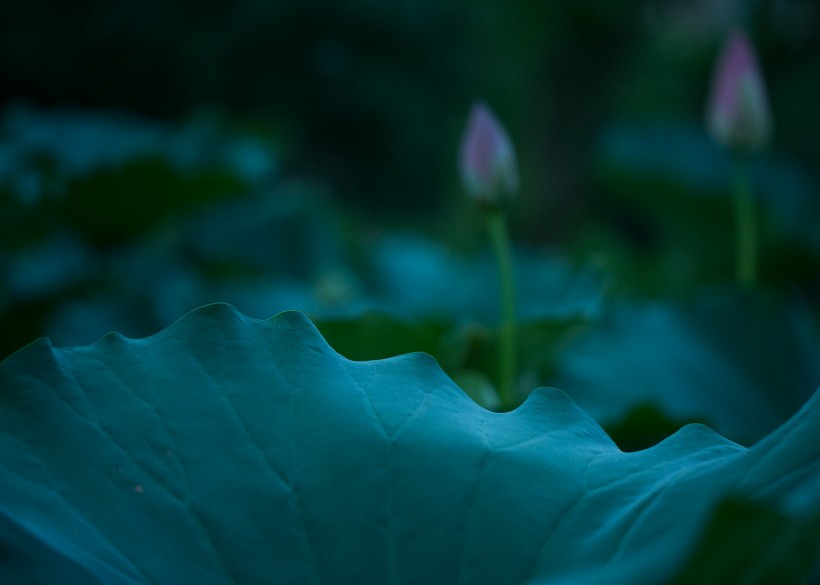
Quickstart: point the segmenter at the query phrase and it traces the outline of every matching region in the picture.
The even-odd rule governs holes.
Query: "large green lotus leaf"
[[[301,313],[284,313],[266,322],[245,318],[227,305],[211,305],[193,312],[165,331],[141,341],[110,334],[91,347],[56,349],[42,339],[0,363],[0,583],[136,584],[324,583],[661,583],[698,555],[696,545],[717,503],[727,496],[753,500],[788,518],[815,514],[820,497],[820,394],[768,438],[748,450],[699,425],[688,426],[650,450],[623,454],[596,423],[559,390],[537,389],[519,410],[506,414],[488,412],[469,400],[426,354],[412,354],[381,361],[352,363],[335,353]],[[809,547],[806,568],[816,559],[816,547]]]
[[[560,369],[551,382],[566,390],[581,407],[607,428],[620,422],[637,408],[648,407],[673,420],[703,422],[734,441],[749,444],[765,436],[795,413],[820,384],[820,340],[810,312],[800,305],[771,295],[720,291],[712,292],[684,302],[623,303],[613,306],[604,319],[574,340],[556,360]]]

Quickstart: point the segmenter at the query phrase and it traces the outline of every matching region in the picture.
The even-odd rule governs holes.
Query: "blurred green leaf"
[[[734,273],[735,219],[732,203],[732,163],[729,155],[709,140],[704,130],[696,122],[680,119],[660,119],[653,122],[613,123],[601,136],[598,160],[598,183],[606,200],[601,222],[619,241],[621,258],[612,252],[610,240],[598,241],[595,250],[617,265],[618,286],[631,292],[665,294],[696,290],[699,285],[727,283]],[[761,154],[751,161],[752,189],[757,202],[762,275],[765,281],[782,288],[797,284],[816,288],[820,251],[818,243],[820,208],[817,183],[809,172],[795,163]],[[578,229],[582,232],[591,230],[588,224]]]
[[[100,171],[86,178],[71,182],[56,208],[68,225],[97,246],[102,247],[120,244],[148,230],[160,221],[215,200],[241,196],[245,190],[244,184],[227,171],[213,170],[180,174],[164,161],[157,159],[144,159],[127,163],[113,171]]]
[[[673,421],[703,421],[733,440],[747,444],[757,441],[793,415],[820,384],[820,337],[812,317],[802,306],[771,295],[725,291],[705,294],[690,302],[617,303],[603,319],[580,336],[557,358],[558,372],[552,383],[566,390],[580,405],[605,426],[617,425],[636,408],[652,407]]]
[[[448,324],[435,321],[405,321],[380,313],[368,312],[354,318],[341,320],[327,319],[316,320],[317,327],[330,345],[347,358],[361,361],[383,359],[411,352],[424,352],[438,357],[447,352],[447,347],[442,347],[446,333],[449,329]]]
[[[803,518],[790,518],[766,506],[742,501],[729,501],[721,504],[716,510],[696,550],[673,583],[681,585],[691,583],[706,585],[720,585],[728,583],[811,583],[805,578],[813,569],[820,569],[820,515],[816,510]],[[773,543],[772,534],[777,534],[778,538]]]

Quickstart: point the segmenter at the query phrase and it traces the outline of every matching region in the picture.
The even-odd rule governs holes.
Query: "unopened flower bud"
[[[518,188],[518,172],[514,149],[507,133],[486,105],[480,102],[473,105],[460,147],[460,172],[464,189],[481,204],[490,207],[496,207],[504,197],[513,197]]]
[[[715,68],[707,114],[708,128],[713,138],[719,143],[731,150],[748,152],[758,150],[767,145],[771,134],[771,121],[768,100],[761,73],[752,47],[746,35],[736,30],[727,41]]]

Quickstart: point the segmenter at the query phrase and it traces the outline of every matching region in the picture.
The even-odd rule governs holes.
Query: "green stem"
[[[748,165],[745,160],[737,160],[735,164],[734,181],[734,189],[737,229],[736,271],[738,283],[742,286],[748,288],[755,284],[757,277],[757,252],[755,207],[749,179]]]
[[[499,388],[501,405],[504,410],[514,407],[513,387],[516,364],[516,327],[514,282],[512,268],[511,250],[507,227],[506,218],[501,211],[490,211],[487,216],[487,222],[493,249],[496,257],[499,273],[501,292],[501,304],[502,312],[500,330]]]

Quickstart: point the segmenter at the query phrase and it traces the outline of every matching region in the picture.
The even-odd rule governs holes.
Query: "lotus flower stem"
[[[734,196],[735,200],[737,244],[736,259],[736,271],[738,282],[743,287],[750,287],[755,284],[757,277],[757,245],[755,203],[750,185],[748,160],[744,157],[739,157],[735,160],[734,179]]]
[[[501,299],[501,318],[499,336],[499,379],[498,384],[501,409],[510,409],[514,407],[513,389],[516,369],[516,331],[515,298],[510,242],[504,210],[518,189],[518,172],[514,148],[506,131],[483,101],[473,104],[461,143],[459,165],[463,186],[485,216],[499,272]]]
[[[736,270],[738,283],[743,287],[753,287],[757,278],[757,245],[755,203],[749,179],[749,154],[764,149],[769,143],[772,133],[772,123],[767,94],[762,73],[752,45],[746,34],[736,29],[729,36],[716,63],[707,108],[707,127],[714,140],[729,150],[734,155],[734,193],[736,216]]]
[[[515,295],[510,242],[505,214],[499,210],[495,210],[486,214],[488,229],[498,268],[500,282],[501,302],[501,317],[499,341],[500,345],[499,360],[499,395],[502,408],[512,408],[514,404],[513,387],[516,368],[516,330]]]

